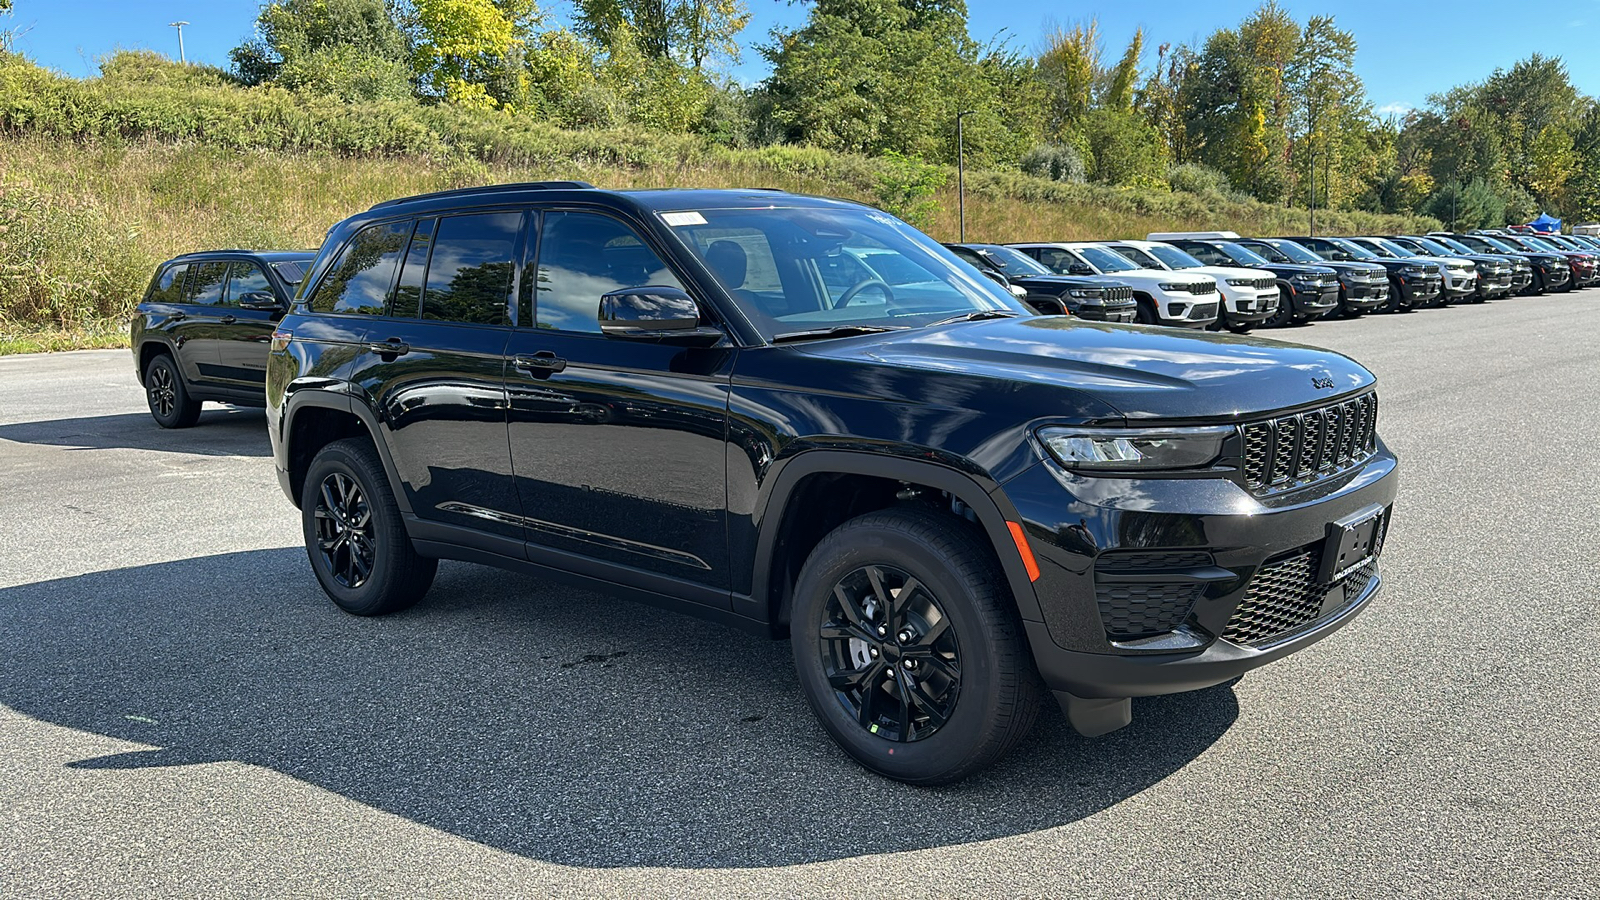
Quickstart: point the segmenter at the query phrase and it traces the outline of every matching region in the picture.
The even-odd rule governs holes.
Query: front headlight
[[[1229,278],[1225,280],[1230,286],[1239,287],[1253,287],[1255,283],[1255,279],[1251,278]]]
[[[1054,458],[1067,468],[1088,471],[1158,471],[1206,468],[1221,455],[1224,442],[1236,430],[1230,426],[1191,428],[1097,428],[1049,427],[1040,430],[1037,435]]]
[[[1069,289],[1068,295],[1074,299],[1089,300],[1098,300],[1102,298],[1102,291],[1095,289]]]
[[[1162,290],[1168,292],[1189,292],[1191,286],[1186,283],[1162,283],[1157,286]]]
[[[1428,269],[1422,266],[1414,266],[1405,266],[1402,271],[1407,274],[1414,275],[1421,275],[1426,273]]]

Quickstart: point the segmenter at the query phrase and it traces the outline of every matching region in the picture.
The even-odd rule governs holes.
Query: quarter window
[[[594,213],[555,211],[543,215],[536,285],[536,315],[537,327],[579,332],[599,333],[598,314],[601,295],[624,288],[651,285],[682,288],[682,284],[631,228],[612,218]]]
[[[215,305],[221,301],[228,272],[229,264],[225,262],[211,262],[198,265],[188,284],[188,302],[197,305]]]
[[[519,211],[445,217],[439,220],[427,272],[426,285],[421,304],[421,318],[474,324],[505,325],[510,323],[508,309],[514,273],[517,244],[523,218]]]
[[[184,303],[184,282],[189,266],[185,263],[168,266],[162,270],[158,276],[150,297],[150,302],[163,303]]]
[[[411,227],[410,221],[370,226],[359,232],[344,249],[310,300],[309,306],[314,312],[383,315],[395,269]]]

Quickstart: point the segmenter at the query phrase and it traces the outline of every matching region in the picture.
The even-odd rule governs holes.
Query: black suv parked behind
[[[1276,327],[1296,323],[1313,321],[1339,307],[1340,284],[1337,272],[1326,265],[1272,262],[1241,245],[1237,234],[1230,232],[1200,232],[1189,234],[1181,233],[1149,234],[1147,240],[1162,241],[1175,245],[1209,265],[1264,269],[1272,272],[1278,277],[1281,296],[1278,310],[1266,324]]]
[[[1390,283],[1389,300],[1378,309],[1387,312],[1408,312],[1434,301],[1443,293],[1443,278],[1437,266],[1418,259],[1402,258],[1380,254],[1365,245],[1347,237],[1300,237],[1295,241],[1330,262],[1358,261],[1382,265],[1387,270]]]
[[[1300,649],[1348,623],[1380,589],[1378,561],[1396,491],[1396,460],[1378,437],[1374,376],[1339,353],[1269,341],[1039,316],[936,242],[887,214],[852,203],[757,190],[608,192],[566,181],[462,190],[383,203],[332,228],[294,310],[279,324],[268,367],[268,427],[282,488],[300,508],[311,570],[336,604],[357,615],[383,614],[415,603],[431,586],[437,558],[466,559],[597,587],[790,640],[799,681],[819,722],[859,763],[890,777],[926,784],[953,781],[994,761],[1027,732],[1047,686],[1081,732],[1100,735],[1129,723],[1131,697],[1204,688]]]
[[[190,427],[198,420],[202,401],[221,401],[239,405],[262,407],[269,337],[313,258],[311,252],[226,250],[183,255],[160,265],[130,323],[130,341],[138,377],[145,388],[149,409],[156,422],[166,428]]]
[[[1129,323],[1135,320],[1138,307],[1131,286],[1105,277],[1059,275],[1017,250],[1003,245],[983,244],[946,244],[948,248],[958,257],[991,277],[1000,276],[1006,285],[1013,285],[1025,291],[1024,302],[1041,314],[1069,314],[1090,320]]]
[[[1253,238],[1239,240],[1240,245],[1277,264],[1290,264],[1294,263],[1326,266],[1337,272],[1339,283],[1339,313],[1349,319],[1378,309],[1388,301],[1389,285],[1387,271],[1383,266],[1372,263],[1352,260],[1329,260],[1313,252],[1298,242],[1298,238]]]

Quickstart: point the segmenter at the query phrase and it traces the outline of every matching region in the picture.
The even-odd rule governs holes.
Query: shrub
[[[878,176],[875,194],[879,207],[919,229],[927,229],[940,208],[936,196],[937,192],[946,182],[948,173],[941,167],[923,163],[920,159],[891,151],[884,154],[882,168]]]
[[[1167,181],[1172,190],[1191,194],[1227,196],[1233,191],[1226,174],[1216,169],[1195,163],[1184,163],[1168,168]]]
[[[1081,155],[1074,147],[1060,144],[1047,144],[1034,147],[1020,161],[1021,170],[1030,175],[1055,181],[1082,183],[1087,180],[1086,168]]]

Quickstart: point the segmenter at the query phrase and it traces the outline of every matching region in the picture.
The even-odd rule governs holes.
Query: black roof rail
[[[568,181],[545,181],[499,184],[445,190],[403,197],[380,202],[368,209],[375,210],[417,200],[444,198],[454,196],[503,191],[533,190],[593,189],[594,185],[583,181],[572,180]]]

